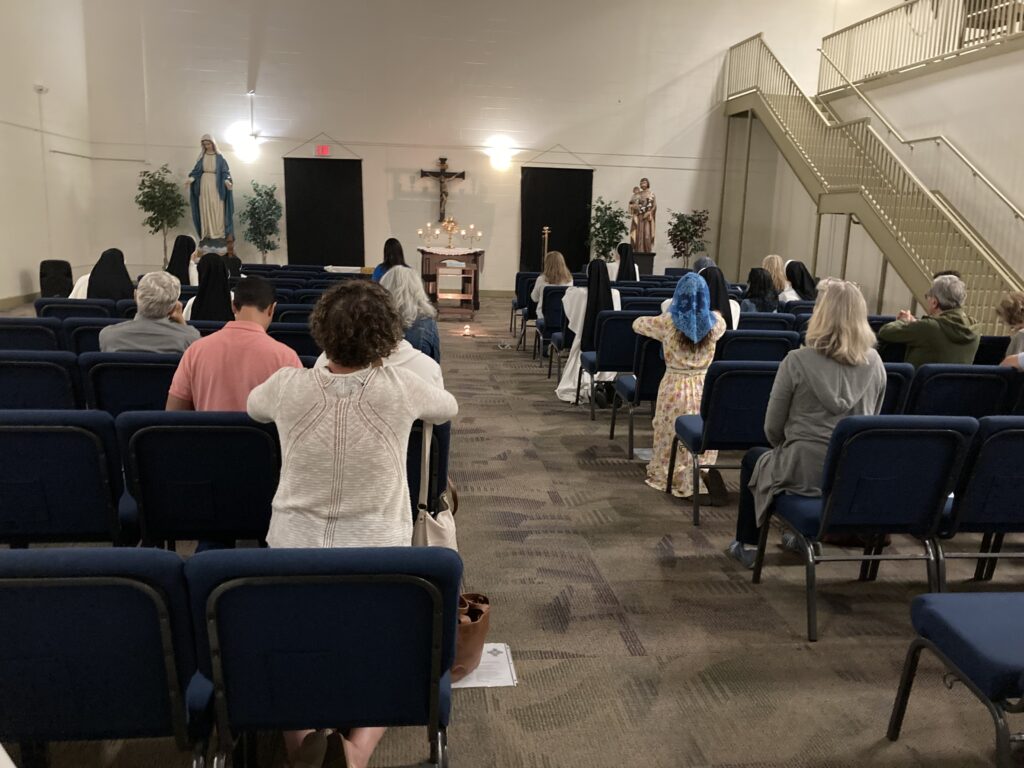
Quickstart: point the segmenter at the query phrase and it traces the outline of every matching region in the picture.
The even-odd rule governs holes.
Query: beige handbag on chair
[[[446,502],[447,494],[438,494],[441,500],[440,507],[436,515],[430,513],[428,504],[429,490],[430,451],[433,425],[423,422],[423,436],[417,519],[415,520],[412,542],[413,546],[439,546],[458,550],[455,521],[450,505]]]

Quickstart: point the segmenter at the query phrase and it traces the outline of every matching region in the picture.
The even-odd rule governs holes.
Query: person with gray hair
[[[141,278],[135,291],[137,312],[133,320],[105,327],[99,334],[100,352],[146,352],[180,354],[193,342],[200,338],[200,332],[184,322],[180,300],[180,280],[169,272],[150,272]]]
[[[959,277],[949,274],[942,274],[934,279],[931,287],[925,295],[925,308],[927,316],[919,320],[906,310],[900,310],[896,320],[885,325],[877,333],[880,342],[906,344],[905,361],[917,367],[927,363],[972,364],[981,339],[975,328],[975,321],[962,309],[966,299],[966,287]]]
[[[416,349],[440,363],[440,348],[439,333],[436,321],[437,311],[430,302],[424,289],[421,276],[409,267],[393,267],[384,274],[379,283],[387,290],[395,304],[401,319],[405,339]]]

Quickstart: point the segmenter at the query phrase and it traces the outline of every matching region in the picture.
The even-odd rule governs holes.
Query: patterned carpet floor
[[[488,299],[464,338],[462,322],[441,322],[445,382],[461,403],[453,437],[452,474],[460,492],[459,539],[466,565],[466,589],[489,594],[493,606],[491,640],[510,643],[519,678],[518,688],[456,690],[450,735],[452,763],[457,768],[622,768],[932,766],[955,768],[993,764],[993,729],[984,708],[960,685],[946,689],[939,664],[925,655],[899,743],[885,740],[886,726],[911,631],[907,609],[911,598],[927,589],[922,563],[883,563],[877,583],[858,583],[856,564],[827,564],[819,570],[820,642],[805,641],[804,567],[796,557],[782,551],[773,533],[762,585],[751,584],[750,573],[722,555],[734,528],[737,472],[724,473],[732,493],[730,506],[704,509],[700,527],[693,527],[688,506],[644,485],[644,463],[626,459],[625,423],[614,441],[608,439],[609,411],[589,422],[586,410],[561,403],[553,396],[554,383],[528,354],[498,347],[508,342],[508,299]],[[58,745],[53,752],[53,766],[185,766],[189,760],[165,740]],[[383,740],[372,765],[411,768],[427,757],[424,731],[394,728]],[[1024,569],[1004,561],[988,589],[1011,590],[1022,581]],[[973,562],[950,566],[951,589],[970,591]],[[261,764],[280,765],[279,739],[264,738]],[[637,446],[650,447],[649,415],[637,420]],[[897,549],[911,551],[912,541],[896,539]],[[957,545],[958,550],[975,547],[973,538]]]

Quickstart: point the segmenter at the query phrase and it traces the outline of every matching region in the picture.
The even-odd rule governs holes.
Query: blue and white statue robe
[[[189,176],[192,180],[190,187],[190,202],[193,221],[199,240],[199,247],[204,251],[226,253],[227,236],[234,234],[233,225],[233,194],[228,184],[233,184],[228,165],[223,155],[219,153],[205,153],[198,158]]]

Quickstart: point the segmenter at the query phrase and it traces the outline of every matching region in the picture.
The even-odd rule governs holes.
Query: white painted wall
[[[362,156],[367,264],[376,263],[384,239],[394,234],[413,252],[416,227],[436,215],[436,187],[417,176],[442,154],[469,178],[452,187],[448,212],[483,229],[489,257],[481,285],[486,289],[509,289],[519,258],[519,168],[528,161],[595,167],[594,195],[624,202],[641,176],[648,176],[658,197],[657,268],[669,265],[665,228],[669,209],[709,208],[717,225],[725,127],[720,105],[722,67],[728,46],[761,30],[800,83],[810,90],[816,81],[816,46],[821,35],[874,9],[872,0],[781,0],[766,6],[761,0],[613,2],[609,0],[522,1],[511,4],[492,0],[390,0],[361,4],[300,0],[282,4],[261,0],[91,0],[87,2],[0,0],[28,30],[5,29],[5,57],[19,61],[0,75],[5,90],[31,92],[33,58],[57,68],[77,89],[50,90],[46,120],[61,112],[76,116],[75,139],[91,142],[80,169],[53,169],[69,187],[59,198],[68,210],[82,202],[76,223],[47,228],[63,241],[54,248],[84,271],[104,247],[121,246],[133,272],[160,265],[161,239],[145,232],[133,200],[139,171],[168,162],[181,180],[194,162],[202,132],[222,136],[229,123],[248,119],[247,89],[254,88],[256,129],[266,138],[259,161],[245,165],[228,149],[239,207],[251,179],[283,186],[283,154],[312,155],[311,138],[324,131],[349,148],[335,147],[336,156]],[[523,148],[510,171],[494,171],[479,147],[496,132]],[[7,231],[38,215],[39,202],[25,191],[1,208]],[[41,23],[48,7],[58,6],[70,40],[53,60],[52,30]],[[3,118],[38,126],[31,97],[2,104]],[[747,243],[765,241],[770,223],[765,213],[748,215]],[[0,296],[22,291],[0,274]],[[572,152],[537,155],[558,143]],[[242,259],[256,259],[253,249],[242,242]],[[273,257],[284,261],[287,243]]]

